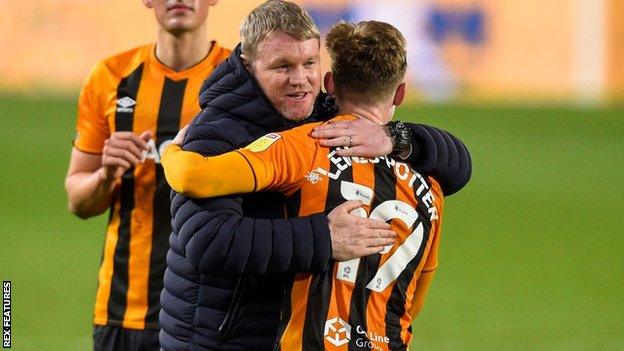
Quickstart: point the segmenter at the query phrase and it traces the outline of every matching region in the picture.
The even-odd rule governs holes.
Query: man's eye
[[[317,63],[314,61],[309,61],[305,63],[304,66],[307,67],[311,67],[315,65]]]

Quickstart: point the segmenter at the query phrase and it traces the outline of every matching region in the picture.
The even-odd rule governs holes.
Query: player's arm
[[[141,161],[143,151],[148,149],[147,142],[151,136],[151,132],[145,132],[140,137],[130,132],[116,132],[109,138],[105,140],[102,154],[94,154],[82,151],[75,146],[72,150],[68,171],[65,181],[65,188],[68,195],[68,207],[71,212],[84,219],[104,213],[109,207],[116,182],[124,172]]]
[[[416,170],[421,173],[430,175],[438,181],[445,197],[460,191],[467,184],[471,177],[472,171],[472,165],[469,151],[462,141],[447,131],[434,127],[422,124],[405,123],[410,127],[412,134],[412,146],[416,151],[407,157],[406,162],[410,164]]]
[[[411,131],[411,135],[409,147],[403,154],[398,156],[420,173],[432,175],[441,185],[445,196],[449,196],[462,189],[470,181],[472,167],[469,151],[461,141],[453,135],[443,130],[434,127],[421,124],[405,123]],[[316,127],[311,135],[316,138],[322,139],[321,145],[330,147],[349,146],[349,148],[336,150],[339,156],[375,157],[390,154],[393,149],[394,141],[387,133],[386,128],[364,119],[353,121],[344,121],[324,124]]]
[[[109,206],[115,183],[113,177],[107,177],[105,171],[101,166],[101,155],[88,154],[73,147],[68,172],[65,181],[65,187],[68,197],[68,207],[70,211],[79,217],[84,219],[104,213]]]
[[[335,208],[327,215],[321,213],[293,218],[260,219],[243,216],[241,197],[232,196],[203,199],[191,199],[176,193],[172,201],[173,233],[170,241],[172,250],[178,255],[187,257],[196,269],[205,273],[236,275],[250,275],[281,274],[287,272],[316,272],[326,269],[331,259],[350,259],[381,251],[384,245],[393,243],[396,235],[385,222],[362,218],[349,214],[350,210],[360,205],[349,202]],[[210,122],[191,129],[185,147],[195,151],[218,153],[220,143],[215,134],[211,140],[198,140],[197,135],[211,134]],[[229,182],[233,173],[248,178],[240,182],[248,184],[235,191],[251,189],[251,175],[235,154],[239,169],[226,173],[231,177],[225,177]],[[168,149],[161,158],[166,171],[172,165]],[[205,176],[209,173],[218,173],[216,169],[209,167],[199,169],[198,177]],[[207,163],[209,158],[196,154],[184,156],[196,160],[203,157]],[[359,235],[353,240],[349,239],[355,233]],[[192,181],[195,177],[189,177],[185,181]],[[226,130],[235,130],[235,125]],[[174,167],[174,172],[182,171]],[[181,142],[179,137],[174,142]],[[179,166],[184,166],[184,159]],[[258,162],[260,169],[263,162]],[[201,161],[195,165],[203,165]]]
[[[438,266],[438,257],[441,233],[441,225],[444,211],[443,207],[444,199],[441,192],[440,185],[433,183],[432,186],[432,190],[436,198],[435,207],[437,208],[438,218],[433,221],[430,234],[432,237],[432,241],[424,263],[423,268],[418,279],[412,304],[409,311],[410,314],[414,319],[422,309],[437,268]]]
[[[104,112],[102,96],[115,85],[104,64],[98,62],[89,74],[81,91],[78,102],[77,134],[72,151],[65,181],[65,188],[68,195],[68,207],[71,212],[82,218],[87,218],[101,214],[109,207],[116,180],[122,173],[140,160],[142,151],[148,149],[145,141],[151,137],[150,133],[145,133],[140,137],[128,132],[110,133]]]
[[[431,271],[421,272],[420,276],[417,282],[415,293],[412,303],[412,305],[409,311],[410,315],[414,318],[419,314],[423,307],[428,292],[436,270]]]
[[[176,144],[170,144],[161,157],[161,161],[167,181],[173,190],[187,196],[197,198],[204,198],[251,192],[261,189],[257,187],[253,169],[243,155],[236,151],[232,151],[219,155],[206,157],[194,152],[184,150]]]

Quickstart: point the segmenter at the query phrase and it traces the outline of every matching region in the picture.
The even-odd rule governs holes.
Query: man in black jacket
[[[284,274],[297,271],[316,272],[325,270],[332,258],[343,260],[376,252],[385,241],[362,243],[359,231],[352,231],[352,236],[335,237],[333,227],[337,227],[322,213],[306,217],[283,219],[284,211],[296,213],[295,209],[284,208],[280,195],[268,193],[208,199],[189,199],[175,193],[172,202],[173,227],[161,301],[161,347],[166,350],[269,350],[273,348],[278,326]],[[269,1],[250,13],[241,29],[242,43],[205,83],[200,99],[203,111],[193,122],[184,143],[184,149],[207,155],[218,154],[244,146],[268,132],[285,130],[301,123],[329,116],[323,100],[314,103],[319,92],[320,69],[318,60],[319,38],[318,31],[309,16],[295,4],[282,1]],[[470,160],[463,144],[448,134],[431,127],[412,125],[410,129],[413,133],[411,160],[418,171],[427,166],[429,174],[440,174],[440,183],[456,191],[466,183],[470,175]],[[374,135],[367,137],[353,133],[351,138],[342,138],[345,143],[383,140],[376,150],[380,156],[392,143],[381,126],[368,125],[356,127]],[[408,133],[397,133],[395,143],[402,148],[409,142]],[[275,38],[283,38],[279,46],[269,46]],[[370,231],[389,236],[384,228]],[[358,204],[348,204],[343,209],[345,213]],[[371,149],[373,142],[360,147]]]

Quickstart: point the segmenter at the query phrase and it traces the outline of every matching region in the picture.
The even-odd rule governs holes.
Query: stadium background
[[[473,181],[461,192],[447,199],[440,267],[424,310],[414,324],[414,350],[624,350],[622,291],[624,287],[624,183],[621,174],[624,169],[624,5],[621,0],[379,0],[303,1],[324,31],[339,18],[379,18],[395,24],[409,37],[411,102],[397,110],[398,118],[434,124],[461,137],[473,153]],[[0,156],[2,173],[0,211],[0,279],[13,282],[13,350],[85,350],[90,348],[91,316],[106,215],[84,222],[67,213],[63,182],[74,132],[77,92],[89,68],[99,59],[154,39],[154,18],[138,1],[116,0],[4,0],[0,18],[0,112]],[[223,0],[210,14],[211,36],[232,47],[236,41],[239,21],[258,1]]]

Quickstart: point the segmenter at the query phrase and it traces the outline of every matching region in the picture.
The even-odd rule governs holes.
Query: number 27
[[[406,266],[417,254],[423,243],[424,234],[422,222],[419,222],[416,228],[407,236],[405,240],[385,262],[381,265],[373,278],[366,286],[370,291],[381,292],[387,288],[393,281],[397,279]],[[373,208],[369,217],[362,207],[351,212],[358,216],[385,221],[396,219],[401,220],[409,229],[418,220],[418,214],[415,209],[405,202],[397,200],[388,200]],[[373,189],[356,183],[341,181],[341,194],[345,200],[360,200],[366,205],[371,205],[374,194]],[[339,263],[336,277],[337,279],[354,283],[357,275],[357,269],[361,258],[351,260]],[[387,246],[380,254],[385,254],[389,252],[392,246]]]

